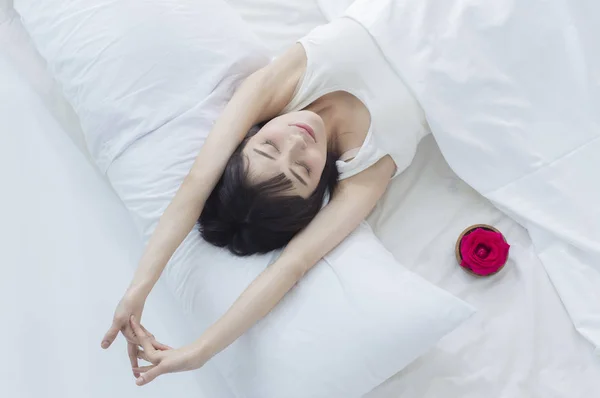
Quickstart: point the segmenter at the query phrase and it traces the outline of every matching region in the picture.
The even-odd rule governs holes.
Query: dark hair
[[[322,207],[326,194],[331,193],[337,184],[339,174],[335,164],[337,157],[334,153],[328,153],[326,163],[319,182],[314,192],[307,198],[284,194],[294,186],[284,173],[262,182],[251,184],[242,152],[248,141],[263,125],[259,125],[252,128],[245,139],[238,147],[229,160],[222,176],[206,201],[199,219],[201,234],[207,242],[220,247],[227,247],[234,255],[243,256],[268,252],[285,246],[297,233],[308,225]]]

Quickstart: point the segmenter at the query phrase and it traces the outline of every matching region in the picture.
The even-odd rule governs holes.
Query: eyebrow
[[[254,149],[254,151],[263,156],[268,158],[272,160],[276,160],[275,158],[265,152],[262,151],[257,149]]]
[[[297,174],[294,170],[290,169],[290,171],[303,185],[307,186],[307,185],[306,181]]]
[[[295,170],[290,169],[289,170],[294,177],[301,183],[306,186],[307,186],[307,182],[299,175],[294,171]],[[268,154],[267,153],[257,149],[253,149],[255,152],[263,156],[272,160],[276,160],[274,157]]]

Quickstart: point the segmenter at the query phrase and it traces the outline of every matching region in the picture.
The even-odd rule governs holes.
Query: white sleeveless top
[[[298,42],[304,46],[307,57],[306,71],[291,100],[281,114],[303,109],[322,96],[335,91],[344,91],[350,93],[363,102],[371,115],[371,123],[365,139],[361,147],[337,161],[337,165],[341,179],[350,177],[363,171],[387,154],[391,155],[397,166],[396,175],[403,171],[412,161],[418,143],[429,131],[421,108],[399,77],[390,66],[369,33],[357,22],[349,18],[343,17],[316,28]]]

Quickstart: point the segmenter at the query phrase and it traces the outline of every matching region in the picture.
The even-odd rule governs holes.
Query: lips
[[[296,123],[291,125],[299,128],[304,132],[307,134],[316,142],[316,137],[314,131],[309,125],[302,123]]]

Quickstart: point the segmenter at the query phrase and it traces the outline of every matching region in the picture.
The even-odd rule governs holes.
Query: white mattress
[[[89,165],[77,166],[85,158],[73,148],[82,146],[76,118],[59,94],[17,21],[0,13],[0,161],[0,178],[7,193],[0,198],[2,221],[0,228],[3,249],[0,289],[3,324],[0,339],[8,343],[8,359],[0,367],[0,397],[59,396],[64,397],[121,396],[184,396],[231,397],[209,365],[201,370],[165,377],[143,390],[134,386],[122,338],[111,351],[101,351],[98,346],[116,303],[134,269],[137,256],[135,232],[113,193]],[[592,347],[576,332],[534,252],[527,232],[496,209],[454,175],[442,157],[434,141],[429,137],[420,147],[412,167],[395,181],[369,220],[382,240],[400,261],[430,281],[476,306],[479,312],[457,333],[447,336],[438,346],[367,396],[371,398],[434,398],[503,397],[512,398],[587,397],[600,396],[600,360],[592,355]],[[504,232],[511,246],[511,260],[502,272],[493,278],[475,279],[458,268],[453,256],[454,241],[463,228],[473,223],[492,223]],[[145,310],[145,323],[160,338],[174,345],[194,338],[186,334],[186,324],[168,294],[159,284]],[[310,19],[306,13],[306,26],[323,22]],[[246,11],[256,4],[248,1]],[[269,20],[257,18],[263,26]]]
[[[114,309],[133,275],[134,266],[141,252],[140,238],[128,213],[105,180],[78,149],[61,124],[66,123],[76,131],[78,126],[63,116],[54,86],[26,39],[17,21],[9,19],[0,24],[0,180],[2,184],[0,203],[0,261],[2,272],[0,280],[0,312],[2,319],[0,338],[4,343],[5,358],[0,364],[0,397],[13,398],[46,397],[162,397],[166,396],[227,397],[231,394],[212,366],[207,366],[198,372],[181,373],[162,380],[152,389],[137,388],[129,364],[125,341],[120,337],[109,351],[100,350],[100,342],[111,322]],[[144,315],[144,324],[161,340],[180,347],[196,339],[190,333],[191,327],[166,288],[160,280],[148,301]],[[54,102],[51,112],[46,101]]]

